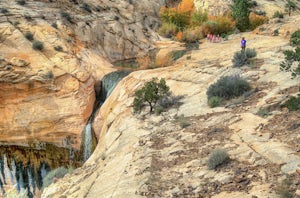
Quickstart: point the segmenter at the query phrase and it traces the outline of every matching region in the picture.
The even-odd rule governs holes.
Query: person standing
[[[241,44],[241,51],[244,52],[245,52],[246,44],[247,41],[246,41],[244,37],[242,37]]]

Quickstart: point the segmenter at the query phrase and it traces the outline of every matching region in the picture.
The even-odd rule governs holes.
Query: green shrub
[[[65,12],[61,12],[61,17],[66,19],[67,21],[72,22],[72,18],[69,13]]]
[[[250,12],[249,8],[250,8],[249,4],[247,0],[233,0],[232,11],[232,16],[236,21],[236,26],[240,31],[244,31],[248,29],[249,27],[249,16]]]
[[[33,41],[34,39],[34,37],[32,33],[30,32],[26,32],[24,36],[26,36],[24,37],[30,41]]]
[[[169,23],[176,25],[177,29],[181,31],[185,29],[189,24],[190,20],[190,15],[188,12],[184,12],[172,9],[166,9],[161,12],[160,17],[162,21],[162,22]]]
[[[293,46],[300,45],[300,28],[299,30],[295,31],[291,36],[290,40],[290,44]]]
[[[49,79],[53,79],[54,77],[54,75],[52,71],[51,70],[49,71],[45,74],[45,77]]]
[[[43,42],[39,41],[34,41],[32,45],[32,48],[35,50],[39,50],[39,51],[43,50],[44,47]]]
[[[257,53],[256,53],[255,49],[252,49],[248,48],[244,51],[246,52],[239,51],[235,53],[233,59],[232,58],[233,66],[234,67],[240,67],[246,64],[247,62],[248,64],[248,60],[254,57],[256,57]]]
[[[212,170],[216,168],[218,166],[224,163],[225,162],[229,159],[229,156],[226,150],[220,149],[216,149],[214,150],[213,150],[209,156],[209,158],[207,164],[208,169]]]
[[[168,95],[170,95],[169,88],[166,84],[166,82],[162,77],[158,82],[158,78],[154,78],[150,81],[146,82],[144,86],[140,89],[136,91],[135,92],[135,97],[133,103],[134,112],[136,113],[140,112],[145,105],[149,105],[150,109],[150,112],[154,112],[153,111],[157,104],[158,100]]]
[[[285,60],[280,64],[280,68],[282,71],[291,72],[292,78],[294,78],[298,75],[300,75],[300,47],[296,47],[295,51],[293,50],[286,50],[283,52],[285,56]],[[292,66],[295,62],[297,65],[298,66],[292,67]]]
[[[69,171],[69,170],[64,167],[60,167],[58,168],[53,170],[48,173],[43,180],[43,188],[45,188],[51,184],[52,184],[54,179],[56,178],[56,179],[64,177]]]
[[[190,126],[190,122],[189,122],[188,118],[184,117],[184,115],[179,115],[181,116],[175,116],[175,122],[178,123],[181,128],[185,128],[189,126]]]
[[[161,36],[169,38],[173,37],[176,34],[177,30],[177,26],[175,24],[166,22],[163,22],[161,27],[159,28],[158,32]]]
[[[17,0],[17,2],[16,0],[17,4],[21,5],[25,5],[26,3],[26,1],[24,0]]]
[[[269,111],[267,109],[261,108],[260,108],[257,113],[257,115],[259,115],[261,117],[266,117],[270,115]]]
[[[275,29],[273,32],[273,36],[278,36],[279,34],[279,29]]]
[[[90,13],[92,12],[92,11],[89,4],[85,3],[84,2],[81,8]]]
[[[222,102],[222,98],[217,96],[214,96],[208,99],[208,105],[212,108],[219,106],[220,106],[221,102]]]
[[[233,76],[226,76],[222,77],[215,83],[211,85],[210,85],[206,93],[208,98],[208,101],[211,97],[215,96],[220,97],[224,99],[229,99],[240,96],[244,93],[250,90],[250,86],[248,82],[244,79],[237,75]]]
[[[60,52],[64,50],[63,49],[61,46],[55,46],[54,48],[55,50]]]
[[[196,11],[192,13],[191,18],[191,25],[194,26],[201,26],[206,20],[207,22],[208,16],[208,15],[206,11],[205,12],[201,11]]]
[[[282,12],[278,11],[277,11],[273,14],[273,18],[282,18],[280,19],[284,18],[284,14]]]
[[[248,48],[245,50],[245,54],[248,60],[249,59],[255,57],[256,57],[257,53],[256,53],[255,49]]]
[[[5,14],[9,12],[6,8],[0,8],[0,13]]]
[[[55,22],[54,21],[51,25],[53,28],[58,29],[57,23]]]
[[[233,59],[232,58],[233,66],[234,67],[240,67],[246,64],[247,60],[247,58],[246,53],[242,52],[239,52],[239,51],[235,53]]]
[[[186,52],[186,50],[176,50],[178,51],[173,51],[172,54],[172,60],[175,61],[182,57]]]
[[[300,94],[296,97],[293,96],[283,105],[289,109],[289,111],[296,111],[300,109]]]

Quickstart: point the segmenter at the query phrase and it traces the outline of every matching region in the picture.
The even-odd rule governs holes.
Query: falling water
[[[85,161],[89,158],[92,153],[92,133],[91,122],[89,121],[85,128],[84,137],[84,143],[83,156],[83,160]]]

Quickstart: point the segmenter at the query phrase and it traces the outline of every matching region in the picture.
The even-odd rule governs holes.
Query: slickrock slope
[[[151,48],[151,40],[157,39],[152,29],[157,28],[157,13],[161,3],[157,1],[142,1],[131,3],[123,0],[120,5],[119,1],[88,1],[84,2],[70,1],[33,1],[29,0],[22,6],[13,1],[0,1],[0,113],[0,135],[1,143],[24,145],[42,142],[50,142],[60,146],[67,146],[71,145],[78,149],[80,145],[81,133],[92,111],[95,99],[94,84],[102,79],[103,75],[116,70],[105,59],[112,61],[134,57],[139,53],[144,52]],[[40,51],[31,49],[34,41],[41,41],[45,48]],[[34,36],[32,41],[24,37],[30,33]]]
[[[299,112],[293,113],[286,111],[281,105],[289,96],[297,93],[298,81],[290,79],[290,74],[280,71],[279,65],[283,58],[283,50],[290,49],[287,31],[294,32],[300,19],[298,16],[283,19],[284,23],[277,23],[269,24],[261,35],[250,33],[231,35],[228,40],[220,43],[210,43],[205,40],[201,41],[199,50],[195,50],[178,60],[175,65],[167,68],[140,71],[132,73],[127,77],[123,79],[103,105],[94,122],[94,128],[100,137],[98,146],[94,153],[84,166],[78,169],[71,175],[67,175],[44,191],[43,197],[199,197],[248,197],[278,198],[277,189],[285,178],[285,174],[290,174],[290,189],[299,195],[300,165],[299,144],[300,140],[299,127]],[[174,95],[183,95],[181,107],[171,109],[158,116],[146,114],[142,115],[132,115],[133,92],[153,77],[165,78]],[[235,99],[229,102],[225,107],[209,108],[207,104],[206,92],[209,85],[218,80],[222,75],[240,75],[250,81],[253,91],[243,99]],[[257,58],[250,65],[239,68],[233,68],[231,60],[235,52],[239,50],[239,43],[242,36],[246,37],[249,48],[255,48],[257,52]],[[207,161],[209,153],[216,148],[224,148],[229,152],[230,160],[215,171],[207,169]],[[271,115],[263,118],[256,114],[260,108],[267,108]],[[270,36],[272,26],[280,27],[280,36]],[[182,122],[189,122],[189,126],[182,128]]]

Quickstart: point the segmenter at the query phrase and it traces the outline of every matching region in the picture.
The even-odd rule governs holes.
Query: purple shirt
[[[246,46],[246,41],[247,40],[243,39],[241,41],[241,46],[244,47]]]

